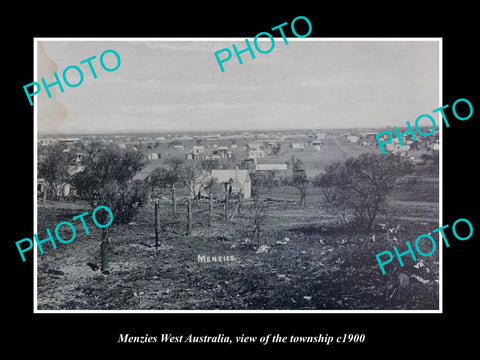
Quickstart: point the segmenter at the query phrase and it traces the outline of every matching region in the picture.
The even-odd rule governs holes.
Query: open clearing
[[[206,213],[194,215],[193,233],[185,237],[185,206],[179,205],[177,215],[173,218],[168,201],[161,202],[162,242],[158,248],[154,247],[154,214],[153,203],[142,208],[132,223],[124,225],[115,225],[110,228],[111,243],[109,275],[93,270],[87,263],[99,264],[100,232],[88,217],[87,222],[91,233],[87,236],[78,223],[76,240],[69,244],[58,243],[57,250],[49,249],[38,257],[38,310],[259,310],[266,309],[311,310],[339,309],[368,310],[438,309],[438,252],[416,263],[406,257],[403,269],[396,261],[387,266],[387,275],[382,275],[375,258],[376,253],[404,245],[406,240],[411,240],[438,227],[438,181],[420,177],[406,186],[399,186],[388,205],[395,209],[379,221],[387,224],[386,230],[379,228],[374,236],[367,236],[335,227],[333,218],[318,205],[317,195],[312,189],[305,209],[292,202],[270,202],[266,224],[259,245],[253,240],[249,218],[248,202],[244,204],[241,214],[228,223],[218,215],[212,228],[205,226]],[[77,203],[74,207],[47,202],[47,207],[38,207],[39,238],[43,239],[45,227],[52,228],[58,223],[81,213],[81,205]],[[299,199],[294,188],[278,187],[268,195],[288,199]],[[198,256],[233,256],[233,261],[211,262],[198,262]],[[387,229],[399,225],[400,229],[393,235],[387,235]],[[194,206],[194,212],[207,207],[205,202]]]

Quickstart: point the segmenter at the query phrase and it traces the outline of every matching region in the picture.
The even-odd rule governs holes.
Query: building
[[[254,159],[255,164],[259,158],[264,158],[265,156],[265,151],[263,150],[249,150],[248,153],[248,158],[250,158]]]
[[[402,143],[405,145],[410,145],[414,143],[415,142],[411,139],[405,138],[403,136],[402,141]],[[391,144],[398,145],[400,145],[400,141],[398,137],[394,137],[391,142]],[[388,141],[388,138],[385,140]],[[382,140],[383,142],[383,139]]]
[[[220,183],[231,183],[231,189],[232,193],[238,194],[238,193],[242,194],[244,199],[251,199],[251,180],[247,170],[241,170],[237,168],[230,170],[211,170],[210,176],[217,180]]]
[[[255,170],[258,171],[287,171],[287,164],[257,164]]]
[[[359,139],[359,137],[355,135],[348,135],[347,137],[347,141],[351,142],[352,143],[357,143]]]
[[[255,171],[264,171],[273,172],[275,178],[278,174],[287,175],[287,168],[288,170],[287,164],[257,164],[255,168]]]
[[[147,156],[149,161],[150,160],[156,160],[160,158],[161,158],[160,154],[152,152],[153,153],[149,153]]]
[[[221,156],[219,155],[214,154],[210,155],[206,155],[204,156],[204,160],[213,160],[217,159],[220,160],[221,158]]]
[[[313,150],[316,151],[320,151],[321,149],[321,141],[317,140],[316,140],[312,142]]]
[[[410,150],[410,145],[406,145],[402,146],[399,144],[395,144],[389,143],[386,145],[386,149],[393,152],[394,153],[404,153]]]
[[[325,134],[327,133],[325,133],[321,132],[323,133],[318,133],[316,134],[316,138],[319,140],[325,140],[327,135]]]
[[[193,153],[197,154],[204,153],[205,151],[205,150],[204,146],[199,145],[197,146],[193,146],[192,151]]]
[[[220,146],[213,152],[219,155],[223,158],[229,158],[232,156],[232,152],[229,150],[227,146]]]
[[[199,159],[200,157],[200,155],[192,150],[190,151],[186,154],[186,159],[188,160],[192,160]]]
[[[38,139],[38,145],[50,145],[54,144],[59,141],[57,139],[49,138],[40,138],[42,139]]]
[[[56,197],[62,197],[60,198],[68,197],[75,194],[75,190],[72,187],[70,183],[64,182],[60,184],[57,184],[55,188],[53,189],[49,189],[50,194],[54,193]],[[38,178],[37,181],[37,197],[44,198],[46,197],[47,187],[47,182],[42,178]]]
[[[247,149],[250,150],[263,150],[264,148],[264,146],[262,142],[258,142],[260,143],[250,143],[247,145]]]
[[[207,136],[207,140],[216,140],[220,139],[220,134],[210,134]]]
[[[303,143],[292,143],[291,146],[292,149],[299,149],[303,150],[305,148],[305,144]]]
[[[390,138],[387,134],[383,134],[379,136],[379,138],[380,142],[384,143],[388,141]],[[379,140],[375,139],[375,143],[377,144],[378,147],[378,141]],[[397,140],[397,138],[392,139],[395,140]]]
[[[377,133],[373,132],[360,132],[359,134],[362,139],[373,141],[376,141],[376,137]]]
[[[74,144],[82,141],[78,138],[60,138],[59,141],[60,143],[67,144],[67,145]]]

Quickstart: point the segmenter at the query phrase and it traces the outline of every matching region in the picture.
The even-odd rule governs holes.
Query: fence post
[[[192,202],[189,196],[187,199],[187,231],[186,235],[190,235],[191,234],[192,226]]]
[[[229,198],[229,194],[228,187],[225,194],[225,203],[224,216],[225,220],[228,220],[228,208]]]
[[[47,182],[44,182],[44,186],[43,199],[43,207],[46,207],[46,203],[47,191]]]
[[[109,233],[108,228],[103,228],[101,234],[102,238],[100,246],[101,269],[102,272],[106,270],[107,270],[109,260],[108,255],[110,242],[109,244],[109,237],[108,233]]]
[[[238,215],[241,215],[242,198],[242,194],[241,190],[238,194]]]
[[[172,207],[173,215],[177,214],[176,213],[176,191],[175,187],[172,187]]]
[[[212,186],[210,186],[209,195],[209,202],[208,219],[208,226],[211,227],[212,225],[213,206],[212,191]]]
[[[157,198],[155,201],[155,217],[154,221],[155,225],[155,247],[158,247],[159,245],[160,228],[159,211],[158,206],[159,208],[159,201]]]

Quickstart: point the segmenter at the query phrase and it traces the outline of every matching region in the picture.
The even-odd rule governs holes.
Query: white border
[[[38,221],[37,217],[38,197],[38,181],[37,172],[38,168],[37,164],[38,144],[37,111],[37,101],[34,101],[33,109],[34,117],[34,124],[33,141],[34,147],[33,152],[34,152],[33,156],[34,160],[33,164],[34,168],[34,180],[33,184],[34,190],[34,233],[37,234],[38,232]],[[37,259],[38,247],[33,245],[33,265],[34,273],[33,284],[34,282],[33,305],[34,313],[38,313],[43,311],[38,310],[37,296],[38,294],[37,277]],[[38,77],[37,68],[38,70],[37,62],[37,58],[38,40],[34,38],[33,40],[34,52],[33,72],[34,76],[34,81],[37,81]]]
[[[443,198],[442,194],[443,184],[443,120],[440,114],[438,115],[439,137],[439,208],[439,227],[443,227]],[[443,247],[439,237],[439,307],[438,313],[443,313]],[[439,107],[443,106],[443,40],[444,39],[440,38],[439,43]]]
[[[443,314],[443,247],[439,241],[439,310],[433,310],[38,310],[37,296],[38,292],[37,281],[37,257],[38,248],[34,247],[37,251],[33,251],[34,276],[33,313],[38,314],[58,313],[73,314],[84,314],[88,313],[99,314],[141,314],[189,314],[193,313],[198,314],[257,314],[261,313],[274,314],[329,314],[333,313],[350,314],[394,314],[398,313],[429,314]],[[172,37],[166,38],[138,38],[134,37],[128,38],[94,38],[82,37],[76,38],[41,37],[33,38],[34,54],[34,81],[37,81],[37,50],[39,41],[87,41],[91,42],[100,41],[174,41],[178,42],[185,41],[245,41],[245,39],[253,40],[253,37],[231,37],[199,38]],[[335,38],[293,38],[287,37],[288,41],[363,41],[414,41],[437,41],[439,45],[439,107],[443,106],[443,37],[400,37],[370,38],[366,37],[356,38],[347,37]],[[442,119],[439,114],[438,125],[440,129],[439,140],[440,145],[439,158],[439,226],[443,226],[442,196],[443,182],[443,134]],[[34,230],[36,234],[38,225],[37,218],[37,138],[37,103],[35,100],[34,105],[34,183]],[[260,41],[266,41],[270,39],[259,38]],[[283,38],[274,37],[275,41]]]

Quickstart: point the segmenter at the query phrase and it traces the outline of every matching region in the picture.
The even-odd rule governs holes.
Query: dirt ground
[[[272,202],[269,206],[267,221],[259,243],[254,240],[247,206],[229,223],[217,216],[212,228],[206,227],[205,213],[194,215],[193,233],[186,237],[185,209],[180,205],[174,218],[167,202],[161,208],[162,230],[160,247],[155,248],[153,203],[144,207],[130,224],[110,226],[109,274],[92,269],[87,263],[99,265],[100,231],[89,216],[85,218],[91,234],[86,235],[81,224],[77,224],[77,238],[70,244],[58,244],[57,249],[47,249],[45,255],[38,254],[37,301],[39,310],[259,310],[265,309],[306,310],[344,309],[353,310],[397,310],[438,309],[438,251],[430,257],[422,257],[415,263],[411,259],[405,259],[405,266],[401,268],[396,260],[386,267],[387,275],[382,275],[375,257],[376,253],[391,249],[396,245],[401,249],[405,242],[438,227],[438,204],[423,202],[411,203],[416,213],[425,210],[421,221],[404,213],[388,220],[385,229],[379,228],[374,237],[335,227],[331,217],[321,209],[312,205],[302,208],[291,202],[287,204]],[[47,207],[38,207],[39,239],[46,238],[45,227],[52,229],[61,221],[66,221],[83,212],[78,204],[70,208],[68,204],[61,207],[47,202]],[[199,261],[199,257],[219,257],[226,261],[208,262]],[[202,203],[194,207],[194,212],[207,207]],[[398,225],[394,233],[387,230]],[[397,203],[407,208],[409,204]]]

